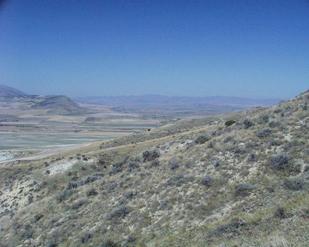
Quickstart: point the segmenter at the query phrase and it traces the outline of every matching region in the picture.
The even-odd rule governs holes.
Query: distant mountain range
[[[78,102],[98,105],[104,105],[112,108],[113,110],[123,112],[133,112],[140,113],[147,116],[147,115],[151,116],[155,115],[160,116],[171,116],[180,117],[193,115],[198,116],[202,116],[234,111],[249,108],[260,106],[271,106],[281,101],[277,99],[255,99],[235,97],[216,96],[210,97],[187,97],[173,96],[151,95],[142,95],[140,96],[115,96],[93,97],[82,97],[74,99]]]
[[[149,95],[141,95],[139,96],[110,96],[88,97],[80,97],[75,99],[79,102],[99,104],[117,107],[123,106],[130,107],[139,107],[137,106],[150,107],[159,106],[168,104],[169,105],[213,105],[243,107],[266,106],[274,105],[280,101],[279,99],[257,99],[237,97],[223,96],[212,96],[200,97],[178,96]]]
[[[61,95],[51,96],[47,96],[29,95],[25,93],[14,88],[3,85],[0,85],[0,102],[22,103],[22,107],[27,107],[24,109],[30,109],[47,110],[47,113],[52,114],[67,115],[76,114],[80,114],[84,113],[88,110],[82,107],[81,107],[71,99],[69,97]]]
[[[227,112],[260,106],[269,106],[277,103],[281,100],[275,99],[256,99],[236,97],[217,96],[205,97],[186,97],[174,96],[152,95],[128,96],[111,96],[89,97],[78,97],[73,100],[69,97],[60,95],[52,96],[45,96],[29,95],[17,89],[2,85],[0,85],[0,101],[5,102],[24,102],[32,109],[42,109],[47,110],[48,113],[65,115],[70,114],[80,114],[84,113],[88,110],[82,107],[77,103],[103,105],[109,107],[115,111],[122,112],[137,113],[146,116],[158,116],[179,117],[197,115],[208,115]]]

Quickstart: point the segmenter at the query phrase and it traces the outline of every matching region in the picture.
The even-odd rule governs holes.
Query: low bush
[[[261,138],[265,138],[271,135],[272,131],[269,129],[264,129],[259,131],[256,133],[257,138],[258,137]]]
[[[262,115],[259,119],[260,123],[268,123],[270,118],[269,115]]]
[[[33,237],[34,231],[32,226],[28,224],[26,224],[21,230],[21,238],[24,239],[29,239]]]
[[[222,162],[220,160],[216,159],[212,161],[213,166],[216,168],[220,167]]]
[[[84,205],[88,202],[86,199],[83,198],[78,200],[74,203],[73,202],[72,209],[76,210],[83,206]]]
[[[241,219],[232,219],[230,223],[225,224],[218,227],[213,231],[209,234],[215,236],[219,236],[225,234],[234,234],[232,235],[239,234],[241,230],[241,229],[247,225],[245,221]]]
[[[45,216],[42,214],[38,214],[34,216],[34,222],[37,222]]]
[[[132,172],[140,167],[140,165],[136,162],[129,162],[128,167],[128,171],[131,172]]]
[[[227,120],[225,123],[226,128],[227,127],[231,126],[237,122],[234,120]]]
[[[88,197],[93,196],[94,196],[98,195],[98,191],[97,193],[96,189],[92,188],[93,189],[89,189],[86,193],[86,194]]]
[[[159,150],[150,150],[152,151],[147,151],[143,152],[143,162],[152,161],[160,157],[160,153]]]
[[[208,135],[202,135],[198,137],[197,138],[195,141],[196,144],[203,144],[211,139],[210,138]]]
[[[204,176],[201,181],[201,184],[208,187],[212,185],[213,184],[213,180],[211,176]]]
[[[289,157],[287,155],[283,154],[279,154],[271,157],[270,164],[273,169],[278,170],[283,170],[288,168],[289,166]]]
[[[123,205],[118,207],[117,207],[112,210],[107,216],[107,219],[111,220],[112,219],[119,218],[117,219],[125,218],[130,212],[129,208]]]
[[[84,234],[85,235],[81,238],[81,242],[83,243],[87,243],[92,237],[92,234],[91,233],[88,233]]]
[[[248,196],[256,187],[257,186],[247,183],[242,183],[244,184],[240,184],[236,186],[235,191],[235,195],[238,196]]]
[[[123,169],[123,165],[125,165],[121,162],[117,163],[116,163],[112,165],[112,169],[110,173],[111,174],[115,174],[121,172]]]
[[[103,242],[99,247],[120,247],[120,245],[111,240],[107,240]]]
[[[160,165],[160,161],[157,159],[153,160],[151,163],[151,167],[158,167]]]
[[[125,193],[124,193],[123,197],[126,199],[131,200],[137,193],[133,191],[129,191]]]
[[[245,119],[243,123],[245,129],[247,129],[253,126],[254,126],[254,124],[251,120],[247,119]]]
[[[169,162],[169,166],[171,170],[175,170],[179,168],[180,164],[179,166],[179,162],[176,158],[172,158]]]
[[[69,189],[66,189],[64,190],[57,195],[56,198],[58,202],[62,202],[66,200],[74,193],[73,190]]]
[[[252,153],[248,155],[247,161],[250,162],[256,162],[257,161],[257,157],[256,154]]]
[[[67,186],[66,188],[69,190],[75,189],[86,184],[92,183],[102,178],[104,176],[101,174],[97,174],[89,176],[88,176],[84,179],[76,181],[70,181]]]
[[[269,127],[272,128],[280,127],[281,123],[280,125],[280,122],[274,121],[272,121],[269,123]]]
[[[287,214],[285,209],[281,207],[278,207],[274,213],[274,217],[282,219],[287,218]]]
[[[284,187],[288,189],[288,190],[299,191],[297,190],[302,190],[304,187],[304,180],[301,178],[289,178],[284,181]]]
[[[48,247],[57,247],[58,245],[56,241],[57,240],[51,239],[53,240],[48,240],[47,244],[45,245]]]
[[[167,186],[174,186],[178,187],[182,185],[191,181],[193,181],[193,178],[191,177],[185,176],[182,174],[180,175],[174,176],[168,179],[166,183]]]

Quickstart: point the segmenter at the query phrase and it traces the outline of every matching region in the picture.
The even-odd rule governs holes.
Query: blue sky
[[[202,96],[215,95],[258,97],[291,97],[309,88],[309,0],[214,0],[210,1],[183,0],[143,0],[7,0],[0,8],[0,83],[16,87],[30,93],[43,94],[66,94],[71,96],[153,94]]]

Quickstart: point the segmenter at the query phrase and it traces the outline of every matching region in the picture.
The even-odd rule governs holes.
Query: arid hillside
[[[104,142],[98,142],[76,150],[72,150],[38,160],[24,160],[2,163],[0,169],[0,246],[17,247],[31,246],[64,247],[90,246],[97,247],[134,246],[232,246],[309,246],[309,112],[308,108],[309,92],[307,91],[294,99],[269,108],[259,108],[239,113],[226,114],[198,120],[185,120],[146,132],[135,134]]]

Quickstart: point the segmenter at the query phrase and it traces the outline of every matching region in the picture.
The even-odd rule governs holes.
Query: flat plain
[[[27,156],[27,155],[61,148],[64,149],[80,146],[79,145],[96,141],[107,140],[127,135],[136,132],[147,130],[151,128],[158,127],[161,123],[160,119],[145,119],[141,116],[137,114],[123,113],[116,112],[103,106],[87,105],[87,112],[82,114],[63,115],[57,114],[49,114],[46,110],[38,109],[28,109],[23,102],[0,102],[0,162],[17,157]]]

